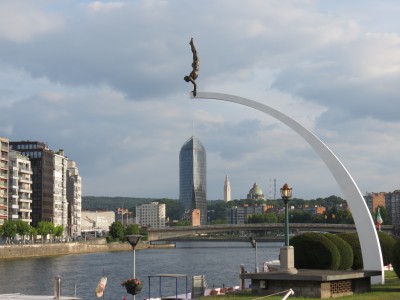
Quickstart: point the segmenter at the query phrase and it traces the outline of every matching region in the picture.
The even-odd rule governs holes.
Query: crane
[[[96,221],[95,221],[91,219],[87,216],[86,215],[85,220],[86,220],[91,223],[92,223],[92,227],[95,228],[96,228]]]

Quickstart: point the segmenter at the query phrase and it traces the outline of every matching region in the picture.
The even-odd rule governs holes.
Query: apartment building
[[[52,212],[50,218],[53,218],[53,223],[55,226],[62,225],[66,230],[68,227],[68,213],[67,190],[67,165],[68,159],[64,154],[64,150],[59,150],[53,154],[53,195]]]
[[[8,180],[9,174],[8,176],[9,170],[9,140],[0,136],[0,225],[4,224],[4,221],[8,219]]]
[[[236,206],[229,208],[227,208],[227,223],[230,224],[247,224],[248,220],[248,219],[251,215],[262,214],[268,209],[268,207],[264,205],[256,206],[250,206],[244,205],[246,206]]]
[[[165,227],[166,215],[166,205],[156,202],[151,202],[153,203],[139,205],[136,209],[136,223],[144,227],[149,227],[158,228]]]
[[[8,195],[9,209],[9,219],[14,221],[21,220],[28,223],[32,223],[32,216],[31,218],[32,210],[32,175],[31,164],[29,158],[14,150],[10,150],[9,155],[9,191]]]
[[[385,207],[386,207],[386,194],[385,192],[381,192],[377,193],[371,192],[373,193],[367,193],[364,197],[364,199],[366,203],[368,208],[371,212],[375,213],[376,210],[378,206]]]
[[[74,160],[68,160],[67,165],[67,192],[68,210],[68,214],[70,217],[68,224],[69,228],[69,234],[72,238],[80,235],[82,228],[81,229],[82,219],[82,210],[81,212],[82,204],[82,180],[79,174],[79,170]]]

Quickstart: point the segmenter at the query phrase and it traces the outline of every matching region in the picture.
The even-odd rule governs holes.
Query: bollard
[[[54,299],[61,299],[61,277],[62,276],[59,275],[55,276],[55,282],[54,295]]]
[[[240,289],[243,290],[245,289],[245,279],[243,278],[241,278],[241,285]],[[243,274],[245,273],[245,269],[244,265],[240,265],[240,273]]]

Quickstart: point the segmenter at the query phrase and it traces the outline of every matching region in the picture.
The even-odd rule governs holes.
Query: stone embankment
[[[0,245],[0,259],[10,259],[23,258],[40,257],[62,255],[77,254],[88,253],[122,251],[131,251],[132,247],[127,243],[106,243],[105,239],[98,240],[94,240],[78,242],[64,243],[52,243],[36,244]],[[141,243],[135,247],[136,250],[145,249],[152,247],[161,247],[163,246],[151,246],[146,243]],[[163,247],[168,247],[164,244]]]

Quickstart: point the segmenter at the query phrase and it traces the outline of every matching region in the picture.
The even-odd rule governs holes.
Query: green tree
[[[31,226],[30,228],[29,235],[31,236],[31,240],[34,241],[35,241],[38,234],[37,228]]]
[[[192,225],[190,221],[184,220],[180,220],[172,225],[177,226],[190,226]]]
[[[166,206],[166,216],[170,221],[171,222],[174,220],[178,220],[180,217],[180,206],[179,201],[170,199],[160,199],[159,202],[165,204]]]
[[[63,236],[64,232],[64,227],[63,225],[59,225],[55,227],[54,226],[53,232],[54,236],[58,238],[61,238]]]
[[[264,215],[262,214],[253,214],[255,215],[250,215],[247,220],[248,224],[253,224],[264,223]]]
[[[226,219],[218,219],[210,221],[210,225],[217,225],[226,224]]]
[[[278,219],[275,213],[266,213],[264,217],[265,223],[277,223]]]
[[[44,240],[47,240],[47,235],[53,232],[54,228],[54,224],[48,221],[41,221],[39,222],[38,223],[37,230],[38,234],[42,236],[42,242],[43,244]]]
[[[2,235],[4,239],[5,237],[8,244],[9,240],[15,237],[17,233],[17,229],[16,222],[8,220],[5,220],[2,226]]]
[[[214,221],[218,221],[217,224],[224,224],[226,223],[226,214],[227,204],[225,201],[221,200],[215,200],[213,201],[208,201],[208,214],[209,222],[212,224],[216,224]]]
[[[122,223],[118,221],[116,221],[111,224],[109,228],[109,235],[111,239],[111,241],[123,241],[125,237],[125,229]]]
[[[25,244],[25,239],[26,235],[28,235],[30,231],[31,226],[28,223],[21,220],[17,220],[16,223],[16,228],[17,232],[23,239],[23,240]]]
[[[138,224],[130,224],[126,227],[125,234],[128,235],[139,235],[140,233],[140,229]]]

